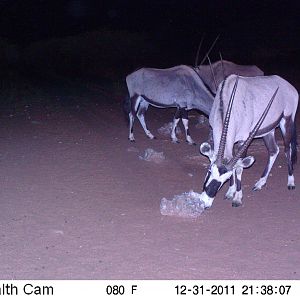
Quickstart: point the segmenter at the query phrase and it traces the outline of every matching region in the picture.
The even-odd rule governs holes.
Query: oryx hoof
[[[254,191],[258,191],[262,189],[266,184],[266,179],[267,178],[263,177],[261,178],[257,181],[252,189]]]
[[[295,185],[288,185],[288,189],[290,190],[294,190],[295,189]]]
[[[240,202],[232,202],[232,207],[238,207],[242,205],[242,203]]]
[[[224,197],[224,200],[228,200],[233,201],[236,191],[236,188],[234,186],[230,186]]]
[[[190,145],[196,146],[197,144],[196,143],[192,141],[193,142],[187,141],[186,142]]]
[[[259,191],[263,188],[259,187],[254,186],[252,189],[252,191]]]
[[[252,189],[252,191],[258,191],[262,190],[262,188],[266,185],[264,184],[262,185],[255,185]]]
[[[132,139],[128,138],[129,141],[133,143],[135,143],[135,139]]]
[[[181,143],[177,140],[173,140],[172,138],[172,143],[177,144]]]
[[[157,138],[154,136],[148,136],[148,138],[152,140],[156,140]]]
[[[234,197],[233,195],[225,195],[224,198],[224,200],[228,201],[232,201]]]

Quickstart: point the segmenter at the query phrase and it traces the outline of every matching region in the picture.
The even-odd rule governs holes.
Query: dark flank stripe
[[[168,105],[163,104],[155,101],[149,98],[144,95],[141,95],[146,101],[156,107],[166,108],[171,107],[178,107],[180,106],[176,103],[175,103]]]

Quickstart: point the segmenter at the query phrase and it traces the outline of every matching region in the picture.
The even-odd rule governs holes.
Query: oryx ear
[[[210,144],[206,142],[205,142],[200,145],[200,153],[205,156],[206,156],[211,160],[213,156],[213,152],[212,148]]]
[[[254,163],[255,159],[253,156],[249,156],[242,159],[239,159],[234,167],[234,168],[238,167],[247,168],[249,167]]]

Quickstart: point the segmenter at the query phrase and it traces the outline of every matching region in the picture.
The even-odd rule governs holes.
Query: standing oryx
[[[173,143],[178,141],[175,133],[177,125],[181,117],[185,129],[186,137],[186,141],[190,144],[194,144],[188,129],[188,111],[192,109],[197,109],[209,116],[214,98],[199,76],[191,66],[182,65],[167,69],[142,68],[128,75],[126,79],[128,89],[130,98],[127,104],[129,117],[129,140],[134,142],[133,128],[134,118],[138,118],[146,134],[151,139],[155,138],[147,128],[144,115],[150,105],[160,108],[176,107],[177,109],[174,117],[171,135]]]
[[[250,167],[254,161],[252,155],[244,158],[248,147],[253,138],[262,137],[269,152],[269,160],[260,179],[255,183],[254,190],[260,190],[265,184],[273,164],[279,152],[279,148],[276,143],[274,134],[275,128],[279,125],[283,138],[288,167],[288,189],[295,189],[293,170],[293,166],[297,159],[297,151],[296,130],[294,121],[298,103],[298,93],[294,87],[279,76],[241,77],[231,75],[219,86],[209,119],[213,132],[214,149],[207,143],[203,143],[200,147],[201,153],[209,157],[211,164],[205,180],[201,197],[207,208],[211,206],[218,191],[225,182],[230,178],[230,186],[225,198],[232,199],[232,206],[239,206],[242,202],[241,177],[244,168]],[[235,142],[238,147],[236,153],[234,149]]]
[[[188,126],[188,110],[197,109],[203,112],[204,114],[209,115],[214,100],[213,96],[216,92],[216,88],[229,74],[236,74],[246,76],[256,76],[263,75],[263,71],[253,65],[246,66],[238,65],[228,61],[221,60],[210,65],[201,65],[195,68],[184,65],[176,66],[172,68],[166,69],[142,68],[128,75],[126,80],[130,98],[126,105],[129,116],[129,140],[134,141],[133,128],[134,119],[137,116],[147,136],[152,139],[155,138],[147,128],[145,121],[145,114],[148,108],[149,104],[160,108],[173,107],[177,108],[173,121],[171,136],[172,142],[178,142],[176,135],[176,128],[181,118],[185,129],[186,141],[190,144],[195,144],[189,133]]]
[[[213,94],[216,94],[217,88],[222,81],[228,76],[232,74],[249,77],[262,76],[265,74],[261,69],[254,65],[239,65],[229,61],[225,60],[220,60],[211,64],[205,65],[200,65],[196,67],[197,72],[202,79],[205,84],[206,84]]]

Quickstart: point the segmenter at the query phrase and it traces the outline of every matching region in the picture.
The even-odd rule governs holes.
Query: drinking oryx
[[[197,109],[203,112],[204,114],[209,115],[214,100],[213,96],[193,68],[185,65],[180,65],[172,68],[164,69],[146,68],[142,68],[130,74],[126,77],[126,81],[130,97],[127,106],[127,112],[129,115],[129,140],[134,142],[133,128],[134,118],[138,118],[146,134],[151,140],[155,137],[147,128],[144,115],[150,105],[160,108],[164,108],[173,107],[177,108],[174,118],[172,127],[171,138],[173,142],[178,142],[176,135],[176,126],[181,118],[185,129],[186,141],[190,144],[195,144],[190,135],[188,127],[188,111],[192,109]]]
[[[218,191],[225,182],[230,178],[230,186],[225,197],[232,200],[232,206],[238,206],[242,204],[241,176],[244,168],[250,167],[255,159],[251,156],[245,157],[247,149],[253,138],[262,137],[269,153],[268,162],[261,177],[254,186],[254,190],[260,190],[266,183],[268,176],[279,151],[275,138],[275,128],[279,125],[283,136],[284,148],[288,166],[288,181],[287,185],[290,190],[295,188],[293,172],[293,166],[297,159],[297,151],[296,130],[294,121],[298,103],[298,93],[294,87],[285,80],[278,76],[242,77],[231,75],[219,86],[209,119],[213,132],[214,150],[209,143],[203,143],[200,147],[200,152],[208,157],[211,163],[205,181],[201,197],[207,208],[211,206]],[[238,149],[234,154],[234,146],[237,142]]]
[[[221,59],[221,60],[215,62],[211,64],[205,65],[200,65],[196,67],[196,71],[214,95],[216,94],[217,88],[222,81],[228,76],[232,74],[249,77],[262,76],[265,74],[261,69],[254,65],[241,65],[233,63],[233,62]],[[209,61],[209,57],[207,56],[207,57]]]

